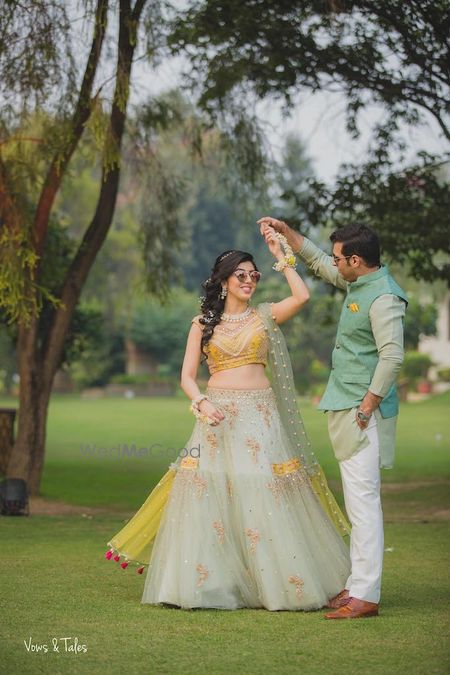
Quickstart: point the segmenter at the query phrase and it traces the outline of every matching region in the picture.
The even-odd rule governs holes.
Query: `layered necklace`
[[[238,322],[247,318],[250,314],[252,310],[252,307],[248,306],[246,310],[244,312],[237,314],[222,313],[221,318],[221,320],[228,322]]]

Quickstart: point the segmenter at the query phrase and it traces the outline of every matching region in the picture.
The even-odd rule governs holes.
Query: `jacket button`
[[[336,349],[339,349],[340,347],[340,345],[338,344],[336,344]]]

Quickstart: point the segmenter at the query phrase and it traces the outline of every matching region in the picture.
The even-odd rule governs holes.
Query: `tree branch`
[[[136,3],[134,9],[132,13],[132,17],[134,21],[139,22],[142,12],[147,1],[148,0],[136,0]]]
[[[91,110],[91,98],[92,88],[99,61],[107,24],[108,0],[98,0],[95,16],[94,33],[90,53],[88,58],[78,99],[72,119],[71,126],[71,133],[67,138],[65,147],[54,156],[41,192],[35,215],[33,227],[35,239],[35,247],[38,255],[42,256],[48,225],[50,213],[64,173],[72,155],[75,150],[82,135],[85,123],[89,117]]]
[[[64,345],[65,337],[71,321],[74,309],[79,299],[83,285],[111,226],[114,213],[119,182],[120,167],[118,161],[112,168],[106,164],[103,170],[101,187],[95,213],[77,251],[66,277],[61,294],[62,307],[56,310],[46,339],[42,346],[42,351],[45,364],[44,376],[47,381],[51,380],[58,365]],[[119,152],[125,127],[126,111],[129,95],[129,84],[136,41],[137,23],[133,21],[129,0],[120,0],[118,54],[116,74],[116,84],[110,118],[110,137]],[[105,145],[112,142],[108,140]]]

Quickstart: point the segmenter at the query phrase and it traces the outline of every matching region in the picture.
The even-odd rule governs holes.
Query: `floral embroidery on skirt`
[[[349,573],[349,549],[318,500],[308,475],[295,454],[282,427],[272,390],[222,390],[209,388],[207,393],[210,400],[224,411],[225,419],[214,430],[197,420],[187,447],[200,447],[200,457],[186,457],[178,462],[176,475],[153,548],[142,599],[143,603],[170,603],[184,608],[205,607],[232,609],[243,607],[262,607],[272,610],[318,609],[343,588]]]

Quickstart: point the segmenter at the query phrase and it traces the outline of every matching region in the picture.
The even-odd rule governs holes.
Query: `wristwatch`
[[[357,417],[360,421],[364,422],[368,422],[370,419],[371,415],[366,415],[362,410],[358,410],[357,413]]]

